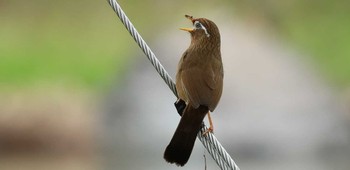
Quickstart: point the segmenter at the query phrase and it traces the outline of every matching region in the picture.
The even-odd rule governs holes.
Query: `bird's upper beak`
[[[192,28],[180,28],[180,30],[182,30],[190,32],[191,32],[195,30]],[[185,15],[186,18],[192,21],[193,24],[194,21],[193,16],[187,15]]]

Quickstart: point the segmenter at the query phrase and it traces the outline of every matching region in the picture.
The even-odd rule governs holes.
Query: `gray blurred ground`
[[[225,21],[215,20],[221,30],[222,42],[222,54],[225,72],[224,91],[221,101],[213,115],[216,136],[233,158],[242,170],[265,169],[273,170],[281,169],[285,170],[294,169],[316,169],[320,170],[339,169],[346,170],[350,165],[350,137],[349,119],[341,105],[336,93],[322,78],[305,59],[302,54],[288,48],[272,35],[266,35],[249,26],[236,21]],[[103,132],[100,137],[104,142],[102,149],[104,163],[106,163],[106,169],[180,169],[164,161],[162,155],[165,148],[172,136],[180,118],[177,114],[173,105],[176,99],[172,93],[145,57],[140,55],[131,67],[122,84],[122,88],[111,89],[105,100],[103,119]],[[179,58],[190,42],[190,36],[186,33],[173,29],[169,29],[160,35],[150,45],[171,76],[175,77],[176,66]],[[208,162],[208,169],[219,169],[198,139],[193,152],[188,163],[182,169],[204,169],[204,163],[203,154],[205,154]]]

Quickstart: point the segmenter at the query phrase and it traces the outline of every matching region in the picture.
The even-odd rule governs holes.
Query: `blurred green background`
[[[0,150],[4,152],[6,156],[0,154],[0,169],[16,169],[18,148],[20,152],[32,151],[33,147],[39,145],[34,151],[48,150],[53,155],[71,155],[74,159],[77,154],[84,158],[76,161],[62,163],[60,158],[54,163],[60,166],[45,165],[43,169],[67,169],[61,166],[74,167],[81,169],[100,169],[94,153],[98,145],[94,141],[98,125],[99,103],[104,94],[118,88],[133,61],[147,59],[129,57],[143,55],[141,51],[106,1],[80,0],[59,0],[55,1],[41,0],[22,1],[0,0],[0,140]],[[302,53],[301,57],[306,56],[305,61],[310,61],[328,83],[332,85],[341,94],[350,92],[350,1],[328,1],[324,0],[316,1],[305,1],[299,0],[283,1],[269,0],[257,1],[253,0],[243,1],[234,0],[212,1],[186,0],[174,1],[149,0],[145,1],[132,0],[128,1],[124,0],[119,2],[123,9],[146,41],[150,42],[159,38],[159,33],[178,22],[185,23],[183,15],[191,11],[200,11],[204,13],[211,6],[225,7],[225,18],[234,17],[266,33],[272,33],[294,50]],[[15,160],[8,161],[7,152],[16,154]],[[39,156],[39,164],[43,162],[50,162],[46,156]],[[9,161],[14,164],[8,166]]]
[[[117,29],[119,22],[110,10],[107,2],[103,1],[54,1],[37,0],[33,1],[0,1],[0,14],[1,23],[0,34],[1,40],[0,49],[1,53],[0,72],[1,85],[7,87],[17,87],[30,86],[39,82],[60,83],[77,84],[91,89],[95,89],[105,85],[109,78],[120,71],[127,61],[126,55],[132,47],[129,47],[126,41],[131,41],[124,29]]]
[[[110,78],[121,73],[131,58],[127,58],[128,54],[139,50],[116,16],[105,1],[70,1],[66,0],[56,1],[35,0],[31,1],[4,1],[0,2],[0,19],[1,23],[0,32],[0,77],[1,87],[14,88],[32,85],[43,81],[51,83],[75,83],[93,90],[99,89],[110,83]],[[350,83],[350,22],[348,21],[350,14],[348,1],[307,1],[295,0],[286,2],[266,0],[264,1],[224,1],[219,3],[226,3],[233,7],[233,14],[238,15],[246,20],[262,24],[275,31],[293,46],[310,55],[315,64],[326,76],[335,85],[341,88],[347,88]],[[174,2],[170,5],[162,5],[162,3],[172,3],[166,1],[162,2],[154,1],[120,1],[122,6],[146,40],[151,38],[174,17],[192,6],[202,1],[190,1]],[[154,11],[154,5],[159,6]],[[219,2],[210,2],[214,5]]]
[[[341,88],[348,87],[350,82],[350,23],[348,20],[350,13],[348,9],[350,2],[348,1],[310,1],[294,0],[286,2],[284,1],[278,1],[269,0],[265,1],[246,1],[242,2],[238,1],[235,4],[239,14],[260,19],[275,30],[286,40],[302,51],[305,52],[311,56],[314,62],[330,81],[334,82],[335,85]]]

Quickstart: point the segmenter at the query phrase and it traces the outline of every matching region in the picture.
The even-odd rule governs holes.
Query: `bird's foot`
[[[201,135],[205,136],[209,134],[210,133],[214,133],[213,129],[214,131],[213,127],[210,127]]]
[[[208,114],[207,114],[210,126],[203,134],[203,136],[206,136],[209,132],[214,133],[213,130],[214,132],[214,128],[212,120],[210,115],[210,111],[208,111]]]

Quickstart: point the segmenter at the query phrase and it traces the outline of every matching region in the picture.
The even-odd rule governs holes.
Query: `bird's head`
[[[193,18],[193,16],[187,15],[184,16],[190,20],[191,20],[192,24],[193,24],[193,28],[180,28],[181,30],[188,31],[191,35],[192,43],[197,43],[202,42],[200,43],[207,42],[208,42],[220,45],[220,35],[219,30],[215,23],[208,19],[204,18]]]

